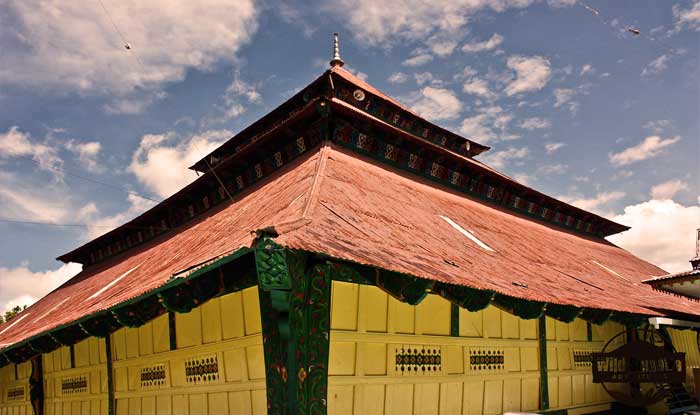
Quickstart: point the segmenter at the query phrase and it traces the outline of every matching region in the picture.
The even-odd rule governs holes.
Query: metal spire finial
[[[329,62],[331,67],[340,66],[341,68],[344,64],[344,61],[341,59],[339,51],[339,46],[338,33],[334,33],[334,40],[333,57],[331,61]]]

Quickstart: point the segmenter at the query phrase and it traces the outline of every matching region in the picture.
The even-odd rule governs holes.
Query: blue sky
[[[493,148],[478,158],[539,190],[634,227],[612,241],[671,271],[685,270],[694,248],[693,232],[700,224],[698,167],[700,151],[700,3],[696,0],[660,1],[481,0],[421,2],[410,0],[323,2],[218,2],[114,1],[76,2],[11,0],[0,5],[0,213],[0,219],[90,226],[51,226],[0,222],[0,308],[33,301],[80,269],[79,265],[60,265],[54,258],[142,212],[196,177],[185,167],[279,104],[327,68],[333,31],[341,33],[341,52],[347,68],[440,125]]]

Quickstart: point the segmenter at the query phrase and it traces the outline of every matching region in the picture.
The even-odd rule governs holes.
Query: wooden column
[[[538,329],[539,349],[540,371],[540,410],[548,410],[549,408],[548,371],[547,364],[547,344],[546,321],[546,315],[541,315],[538,320],[539,325]]]
[[[106,358],[107,378],[108,400],[108,415],[115,415],[115,403],[114,388],[112,351],[111,342],[111,336],[112,335],[108,334],[104,337],[105,341]]]
[[[328,361],[330,328],[330,275],[332,268],[327,265],[311,265],[304,253],[284,249],[269,239],[262,239],[256,249],[256,262],[258,277],[265,357],[268,410],[268,414],[325,414],[327,410]]]
[[[44,397],[44,389],[43,366],[42,355],[40,354],[31,358],[31,365],[32,371],[29,380],[29,390],[30,402],[34,412],[34,415],[43,415],[45,402]]]

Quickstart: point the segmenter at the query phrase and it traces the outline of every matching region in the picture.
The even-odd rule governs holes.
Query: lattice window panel
[[[575,349],[571,349],[573,365],[577,368],[587,368],[592,367],[592,363],[591,354],[599,351],[597,349],[589,348],[583,349],[577,348]]]
[[[88,388],[89,384],[87,375],[79,375],[70,377],[62,378],[61,383],[61,391],[63,395],[68,395],[84,393],[88,392]]]
[[[395,349],[394,364],[395,362],[395,374],[405,376],[415,376],[436,375],[442,373],[442,351],[440,346],[428,345],[397,345]]]
[[[6,394],[6,399],[8,402],[13,401],[21,401],[25,400],[25,389],[22,385],[18,387],[12,387],[7,389]]]
[[[504,349],[496,348],[490,348],[474,347],[469,349],[469,366],[471,371],[482,372],[500,372],[505,370],[505,353]]]
[[[214,354],[202,357],[192,358],[185,361],[185,374],[187,383],[193,384],[197,384],[217,382],[220,379],[219,370],[218,356]]]
[[[156,365],[145,366],[140,369],[140,384],[141,388],[150,389],[164,387],[168,387],[168,369],[166,363],[154,364]]]

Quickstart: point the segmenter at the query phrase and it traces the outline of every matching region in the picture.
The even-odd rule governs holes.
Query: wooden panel
[[[414,385],[414,415],[438,415],[439,411],[440,398],[440,385],[435,383],[422,383]]]
[[[344,330],[357,330],[357,313],[359,289],[359,285],[345,282],[332,281],[331,304],[331,329]]]
[[[246,352],[248,371],[248,375],[249,379],[264,379],[265,375],[264,358],[263,348],[261,344],[258,346],[246,347]]]
[[[571,376],[560,376],[558,379],[559,386],[558,391],[559,399],[558,399],[560,407],[566,407],[572,405],[572,381]]]
[[[442,358],[445,371],[448,374],[460,374],[464,373],[464,349],[460,346],[447,346],[443,348],[443,353]]]
[[[413,384],[390,384],[386,386],[385,395],[386,393],[385,402],[385,415],[396,415],[411,414],[413,411]]]
[[[189,401],[187,395],[173,395],[172,400],[173,411],[173,415],[189,415]]]
[[[156,396],[144,396],[141,401],[141,415],[156,415]]]
[[[528,371],[539,371],[539,349],[535,347],[524,347],[520,349],[522,365],[523,370]]]
[[[248,379],[246,358],[244,349],[240,348],[239,349],[227,350],[224,353],[225,378],[227,382],[236,382]]]
[[[532,319],[528,320],[519,320],[520,328],[520,337],[523,339],[534,340],[538,339],[538,326],[537,319]]]
[[[172,412],[172,400],[170,395],[160,395],[156,397],[156,410],[157,415],[170,415]]]
[[[355,385],[354,395],[353,414],[356,415],[382,415],[384,411],[384,399],[385,395],[384,390],[384,385],[370,384],[363,385]]]
[[[450,323],[451,303],[438,295],[430,294],[415,308],[416,316],[416,334],[442,335],[447,336],[450,334]]]
[[[584,342],[588,340],[588,333],[587,324],[585,320],[580,319],[576,318],[570,325],[570,336],[571,340],[578,341],[582,341]]]
[[[259,296],[257,286],[253,286],[242,291],[242,295],[244,315],[244,320],[245,334],[248,335],[261,333],[261,319],[259,301]]]
[[[585,403],[585,375],[582,374],[578,375],[572,375],[572,400],[574,405],[580,405]]]
[[[389,319],[388,326],[388,331],[392,333],[412,334],[415,333],[415,307],[389,296],[388,301],[389,301],[388,310]]]
[[[127,358],[133,358],[139,356],[139,329],[135,328],[125,328],[126,344],[126,354]]]
[[[139,353],[141,356],[153,354],[153,324],[150,322],[138,328],[139,346]]]
[[[501,312],[502,326],[502,336],[504,339],[507,338],[516,339],[520,337],[519,318],[516,316],[506,312]]]
[[[387,316],[388,296],[385,292],[378,288],[373,286],[364,286],[360,286],[359,301],[358,320],[359,330],[364,330],[372,332],[387,332]]]
[[[239,292],[235,292],[221,297],[220,303],[223,337],[225,339],[230,339],[245,336],[244,321],[244,315],[242,299],[242,294]]]
[[[512,378],[503,380],[503,412],[519,412],[521,409],[521,383],[520,379],[516,378]]]
[[[342,375],[346,376],[355,374],[355,356],[356,344],[353,342],[339,342],[331,341],[330,345],[329,362],[329,375]]]
[[[502,409],[503,391],[503,381],[501,380],[484,381],[484,400],[483,413],[486,415],[499,415],[503,413]]]
[[[176,313],[175,317],[177,338],[177,349],[195,346],[202,344],[201,313],[200,308],[196,308],[188,313]]]
[[[252,398],[252,410],[254,415],[267,415],[267,399],[265,390],[253,390],[251,394]]]
[[[222,340],[221,310],[220,305],[220,301],[217,297],[201,305],[202,328],[203,334],[203,343],[210,343]]]
[[[529,412],[537,410],[539,408],[540,390],[540,381],[539,377],[537,378],[532,378],[522,379],[521,402],[521,410]]]
[[[242,414],[252,414],[252,406],[251,395],[250,391],[239,391],[237,392],[231,392],[228,394],[229,404],[229,414],[233,415]]]
[[[475,312],[471,312],[465,309],[461,308],[459,310],[459,335],[466,337],[482,337],[484,332],[483,327],[483,311]]]
[[[500,338],[502,335],[501,314],[503,313],[498,309],[493,306],[490,306],[483,310],[484,330],[484,337],[489,338]]]
[[[463,391],[463,407],[467,414],[471,415],[474,414],[482,414],[483,412],[484,382],[480,380],[476,381],[465,381]]]
[[[79,342],[74,345],[75,367],[82,367],[90,365],[90,355],[89,338]]]
[[[341,386],[329,386],[328,391],[328,415],[351,415],[353,412],[353,391],[354,389],[352,385],[345,385]]]
[[[152,327],[153,351],[154,353],[158,353],[168,351],[170,350],[169,318],[168,312],[154,319],[151,323]]]
[[[462,382],[451,382],[449,383],[442,383],[440,387],[439,415],[458,415],[462,413]]]
[[[210,393],[208,396],[208,407],[211,415],[216,414],[229,414],[228,401],[228,396],[226,392],[221,392],[219,393]]]
[[[383,343],[363,343],[359,345],[358,356],[359,363],[361,367],[362,374],[373,375],[385,375],[387,372],[387,346]]]

